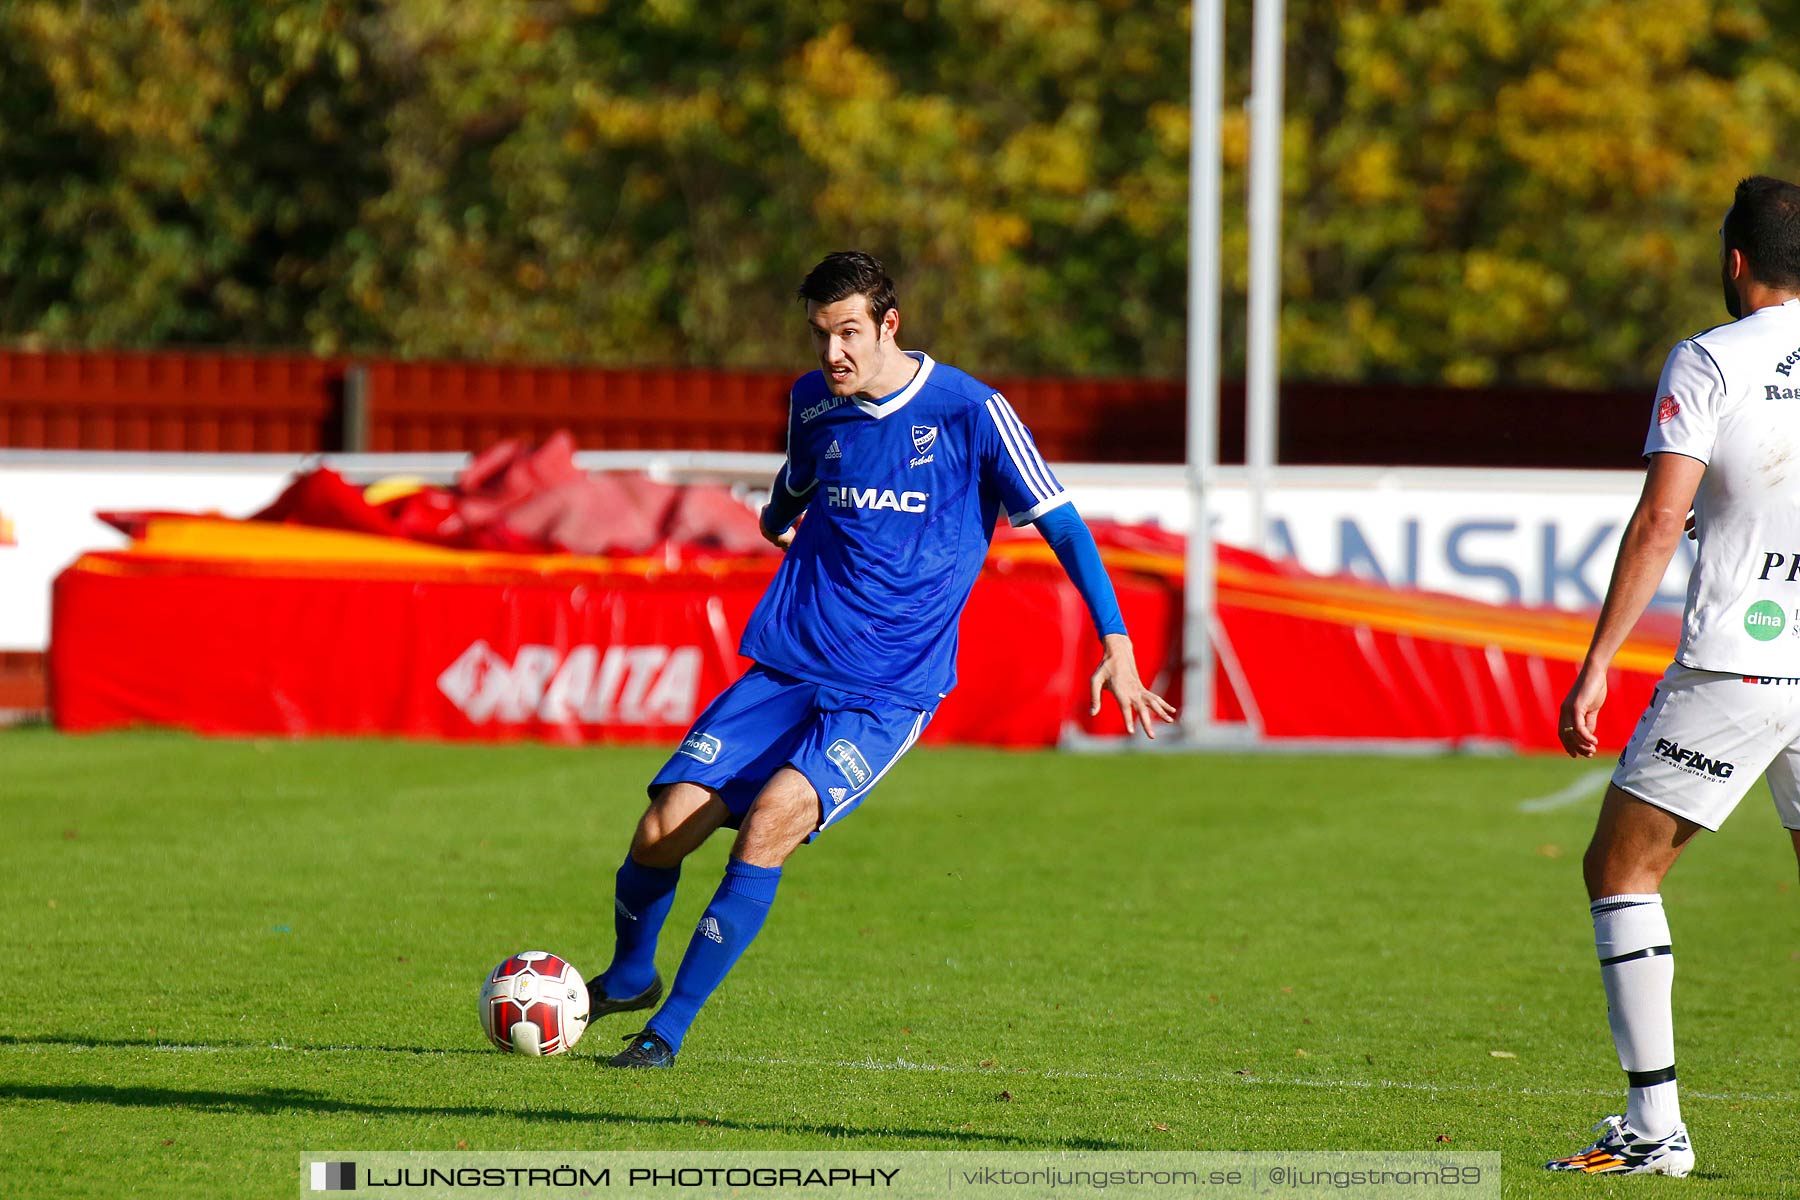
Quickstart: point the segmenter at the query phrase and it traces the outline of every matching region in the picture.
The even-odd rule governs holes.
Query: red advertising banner
[[[566,743],[669,741],[680,734],[710,699],[749,666],[735,648],[769,572],[606,582],[605,586],[266,575],[157,565],[126,569],[118,559],[91,556],[56,582],[51,666],[55,720],[64,730],[85,731],[139,724],[179,727],[210,734],[379,735],[491,741],[535,739]],[[1053,744],[1081,704],[1100,649],[1074,589],[1033,569],[982,580],[962,623],[961,682],[930,727],[930,740],[1022,746]],[[1156,630],[1167,625],[1168,599],[1161,588],[1127,586],[1122,601],[1145,629],[1138,646],[1149,674],[1169,648]]]
[[[771,554],[695,561],[521,555],[442,549],[362,534],[190,518],[151,518],[130,551],[84,556],[55,583],[50,664],[54,720],[78,732],[149,723],[215,734],[379,735],[486,741],[669,742],[682,732],[711,698],[749,666],[735,651],[742,630],[778,561]],[[1221,550],[1218,579],[1219,718],[1242,719],[1269,738],[1357,738],[1495,742],[1523,749],[1555,749],[1555,708],[1584,650],[1590,618],[1318,577],[1238,551]],[[1088,680],[1100,654],[1084,605],[1036,534],[1001,534],[961,621],[960,683],[929,728],[928,740],[1011,746],[1052,746],[1071,722],[1094,734],[1124,731],[1113,701],[1090,718]],[[1100,530],[1142,675],[1152,688],[1179,703],[1181,567],[1159,530]],[[1601,727],[1603,746],[1621,745],[1673,649],[1673,628],[1653,624],[1620,653]]]
[[[388,735],[485,740],[533,737],[572,743],[677,736],[710,697],[741,673],[735,638],[761,591],[761,580],[635,585],[626,580],[607,588],[180,572],[120,573],[71,570],[56,585],[51,663],[55,712],[61,728],[80,730],[134,723],[177,726],[202,732],[302,735]]]

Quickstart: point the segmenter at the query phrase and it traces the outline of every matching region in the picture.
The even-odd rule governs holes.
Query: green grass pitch
[[[1623,1082],[1608,1039],[1578,865],[1600,788],[1595,765],[1545,758],[1093,757],[958,750],[916,752],[851,819],[791,860],[769,925],[698,1022],[674,1071],[613,1073],[594,1065],[636,1027],[628,1015],[595,1024],[571,1056],[534,1062],[487,1049],[474,1010],[483,975],[510,951],[547,948],[596,973],[610,954],[611,877],[661,752],[343,742],[230,742],[151,733],[74,739],[29,729],[0,734],[0,1178],[8,1195],[189,1196],[197,1179],[230,1180],[226,1195],[293,1195],[298,1151],[341,1149],[1446,1149],[1503,1151],[1507,1196],[1628,1195],[1659,1187],[1699,1196],[1791,1196],[1799,1061],[1795,862],[1760,785],[1721,835],[1701,837],[1666,886],[1677,954],[1677,1027],[1684,1106],[1701,1164],[1689,1182],[1548,1178],[1540,1162],[1583,1144],[1590,1123],[1622,1106]],[[659,959],[669,974],[718,878],[728,843],[721,836],[690,860]],[[1533,813],[1519,806],[1587,778],[1585,799]]]

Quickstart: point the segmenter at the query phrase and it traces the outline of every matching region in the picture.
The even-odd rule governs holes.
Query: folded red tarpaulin
[[[756,516],[723,485],[665,485],[635,473],[585,473],[574,463],[575,442],[564,432],[533,448],[515,440],[500,443],[475,456],[449,488],[423,486],[380,504],[370,503],[361,489],[330,469],[318,468],[298,476],[273,503],[251,520],[367,533],[456,548],[536,554],[654,555],[678,562],[693,556],[774,554],[758,532]],[[120,514],[123,528],[142,526],[131,514]]]

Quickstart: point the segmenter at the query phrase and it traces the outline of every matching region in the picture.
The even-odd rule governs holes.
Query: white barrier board
[[[1579,609],[1596,606],[1604,592],[1620,535],[1642,481],[1637,473],[1345,468],[1284,468],[1266,502],[1270,552],[1321,574],[1341,572],[1480,599]],[[322,460],[287,456],[120,455],[0,451],[0,650],[44,650],[49,640],[49,583],[82,552],[123,546],[124,538],[93,515],[104,510],[157,509],[246,515],[268,505],[297,469]],[[1085,516],[1156,522],[1173,531],[1186,531],[1187,509],[1180,467],[1070,466],[1057,470]],[[589,469],[640,469],[666,481],[711,480],[744,484],[752,504],[779,464],[778,456],[741,454],[587,453],[577,460]],[[323,460],[356,481],[405,474],[446,481],[464,460],[462,455],[332,456]],[[1249,505],[1240,470],[1225,469],[1213,501],[1218,537],[1229,544],[1248,544]],[[1679,608],[1692,560],[1691,544],[1683,543],[1657,603]]]

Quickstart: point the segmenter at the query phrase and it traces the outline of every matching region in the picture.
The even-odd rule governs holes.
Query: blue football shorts
[[[820,799],[819,832],[850,813],[918,739],[934,714],[802,680],[758,664],[718,695],[694,723],[680,746],[648,785],[651,796],[668,784],[688,781],[714,790],[732,813],[728,825],[736,828],[765,783],[784,765],[791,765],[810,782]]]

